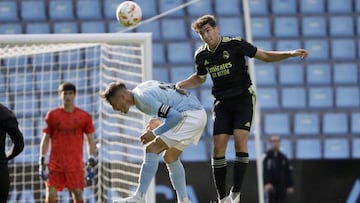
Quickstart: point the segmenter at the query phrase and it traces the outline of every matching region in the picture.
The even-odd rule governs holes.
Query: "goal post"
[[[0,39],[0,102],[12,109],[17,116],[24,134],[25,144],[24,152],[9,163],[11,178],[11,188],[9,196],[9,202],[42,202],[45,194],[44,183],[39,179],[38,170],[39,146],[46,113],[60,104],[60,99],[56,90],[62,81],[68,81],[74,83],[77,89],[75,100],[77,106],[89,112],[92,117],[96,128],[95,135],[99,162],[97,166],[97,176],[94,181],[88,182],[83,194],[84,198],[87,202],[112,202],[112,198],[126,197],[132,194],[137,184],[139,172],[143,158],[143,146],[138,142],[138,137],[143,130],[148,117],[134,108],[126,115],[113,111],[111,107],[100,99],[99,93],[104,90],[108,83],[121,80],[131,89],[141,82],[152,78],[152,44],[151,33],[113,33],[109,34],[44,34],[22,35],[2,35]],[[67,202],[71,199],[67,190],[58,194],[58,202]],[[155,188],[149,188],[149,202],[155,202]],[[84,145],[84,163],[87,158],[86,145]]]

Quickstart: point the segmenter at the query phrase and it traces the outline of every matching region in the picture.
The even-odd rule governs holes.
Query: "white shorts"
[[[203,108],[202,110],[195,110],[182,112],[183,118],[176,126],[159,136],[159,138],[163,140],[167,145],[170,148],[174,147],[182,151],[191,144],[197,144],[202,134],[207,122],[207,116],[206,112]]]

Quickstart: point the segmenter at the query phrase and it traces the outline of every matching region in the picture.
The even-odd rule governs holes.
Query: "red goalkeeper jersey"
[[[83,150],[84,134],[89,134],[94,132],[94,128],[91,117],[87,112],[83,110],[76,107],[74,108],[73,112],[65,112],[63,108],[59,106],[59,108],[49,111],[45,119],[47,125],[42,132],[49,134],[51,139],[51,149],[49,165],[48,166],[50,170],[67,172],[74,171],[83,170]]]

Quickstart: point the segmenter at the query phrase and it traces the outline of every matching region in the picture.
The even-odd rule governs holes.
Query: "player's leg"
[[[132,203],[130,202],[138,203],[145,202],[145,195],[149,186],[151,181],[155,175],[158,168],[159,157],[159,153],[169,148],[166,144],[160,137],[156,137],[153,141],[149,143],[146,148],[145,158],[140,171],[139,184],[136,190],[136,191],[135,195],[128,198],[122,200],[116,201],[116,202],[122,203],[120,202],[128,203],[126,202]]]
[[[71,191],[71,192],[73,200],[74,203],[84,203],[82,194],[83,190],[81,189],[74,189],[72,190]]]
[[[46,198],[45,202],[48,203],[56,203],[57,192],[57,188],[52,186],[48,186],[46,189]]]
[[[250,90],[244,93],[239,101],[233,101],[238,104],[234,111],[234,128],[233,135],[234,133],[235,152],[236,150],[235,159],[233,173],[234,174],[233,179],[233,186],[231,191],[230,198],[236,202],[240,201],[240,194],[241,188],[246,172],[249,161],[248,147],[247,147],[250,128],[251,128],[253,114],[254,110],[255,100],[255,95],[251,88],[248,89]]]
[[[48,174],[48,178],[45,183],[46,187],[46,198],[45,202],[48,203],[56,203],[57,193],[58,190],[62,190],[64,187],[66,183],[65,174],[61,172],[52,171],[50,170]]]
[[[83,203],[83,194],[82,196],[83,190],[86,186],[85,178],[85,173],[83,169],[84,168],[80,168],[76,171],[70,172],[66,172],[65,175],[66,181],[66,185],[68,189],[71,193],[72,197],[74,203]]]
[[[0,164],[0,183],[1,181],[0,188],[0,203],[6,203],[8,198],[10,186],[10,182],[9,171],[7,164]]]
[[[214,111],[213,147],[212,170],[214,182],[218,193],[218,198],[220,202],[225,202],[227,194],[226,187],[227,163],[225,155],[226,150],[228,141],[230,136],[229,135],[233,133],[233,128],[232,115],[227,109],[228,103],[221,101],[216,101],[214,107],[213,111]]]

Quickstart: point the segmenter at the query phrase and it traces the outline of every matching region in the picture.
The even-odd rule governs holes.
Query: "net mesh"
[[[143,146],[139,145],[138,136],[143,131],[145,116],[135,109],[131,109],[127,116],[113,111],[111,107],[100,98],[99,93],[104,90],[107,84],[113,81],[122,80],[130,90],[140,82],[144,81],[147,76],[144,71],[145,61],[145,43],[129,43],[124,39],[116,43],[55,43],[49,43],[43,44],[27,42],[26,44],[0,44],[1,65],[0,74],[0,102],[12,109],[17,116],[24,135],[25,143],[25,150],[9,164],[11,177],[11,186],[9,202],[43,202],[45,195],[44,183],[40,179],[38,173],[39,146],[42,135],[42,129],[45,125],[44,118],[48,111],[60,105],[60,99],[58,95],[58,87],[61,82],[69,81],[75,84],[77,88],[77,92],[75,100],[76,105],[90,113],[96,128],[95,136],[99,161],[97,168],[98,175],[94,181],[87,182],[87,186],[82,195],[86,202],[112,202],[112,198],[128,196],[136,186],[141,163],[143,158]],[[58,202],[71,202],[69,191],[58,192]],[[84,163],[87,158],[86,142],[84,142]],[[8,146],[11,147],[11,141],[7,140]]]

